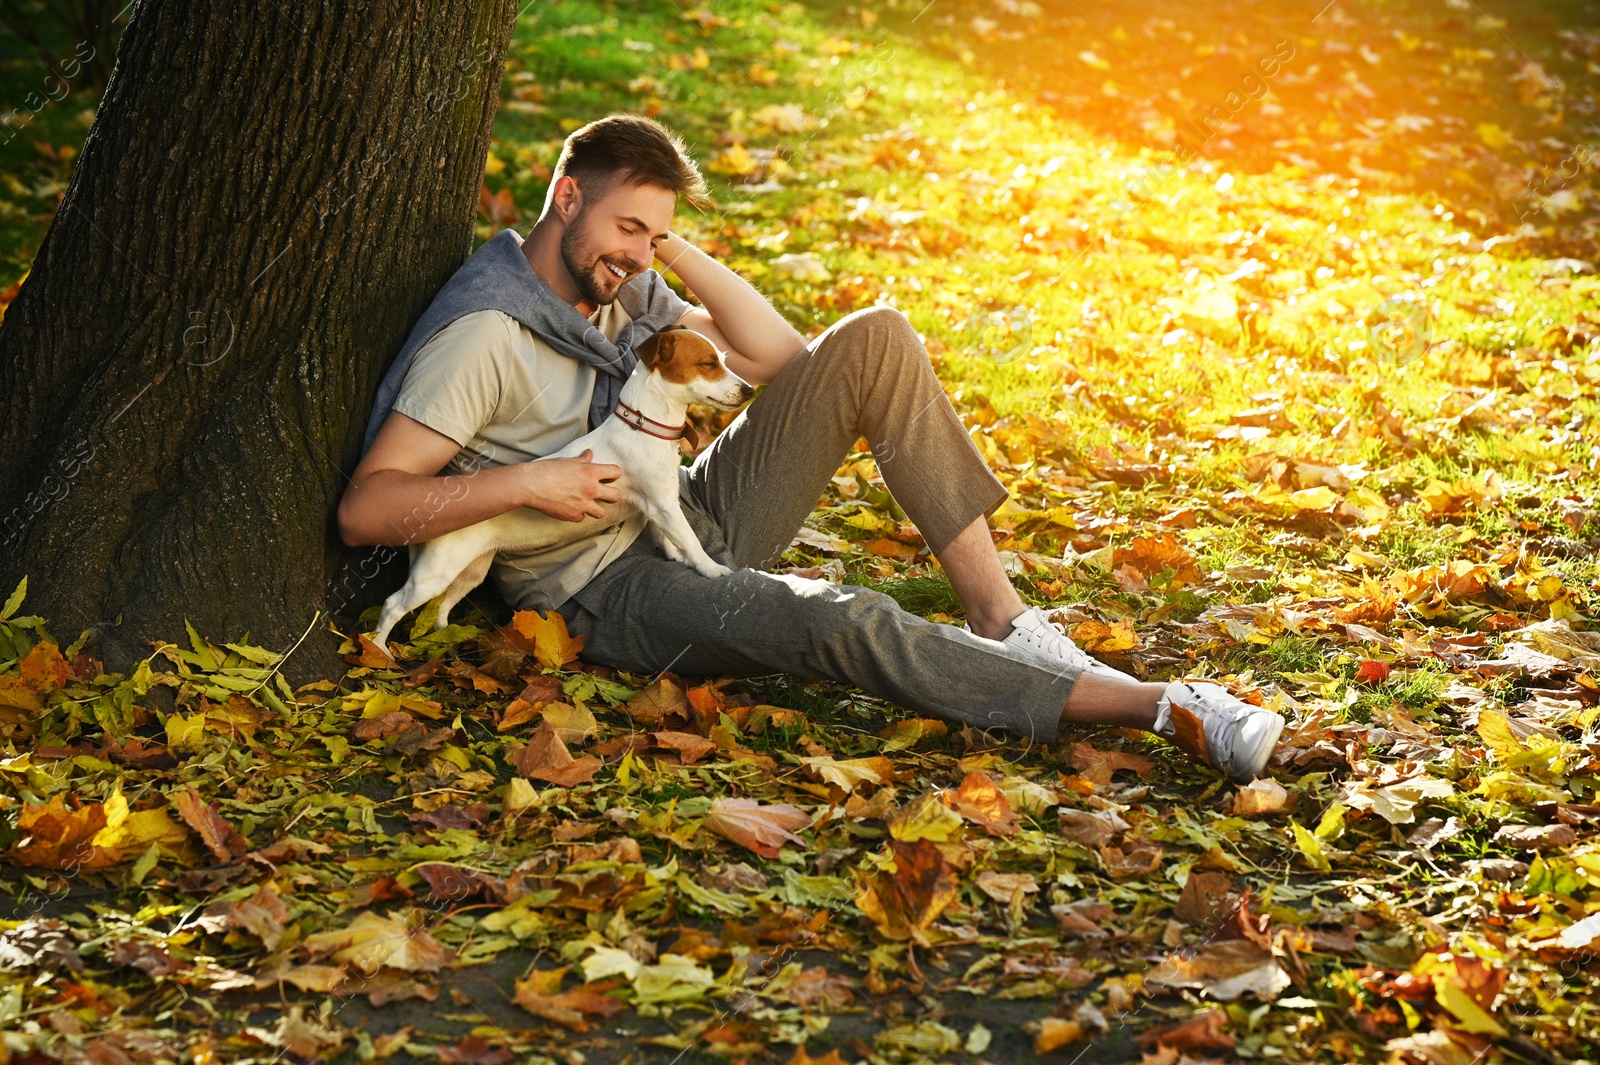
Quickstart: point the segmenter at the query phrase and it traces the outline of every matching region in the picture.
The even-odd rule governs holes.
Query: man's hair
[[[552,173],[551,186],[562,176],[572,177],[581,188],[586,205],[600,201],[621,182],[656,185],[682,195],[691,205],[702,209],[710,204],[704,179],[681,139],[650,118],[629,114],[614,114],[587,124],[568,136]]]

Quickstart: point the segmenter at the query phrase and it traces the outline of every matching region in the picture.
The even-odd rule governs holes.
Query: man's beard
[[[604,271],[605,267],[599,264],[601,258],[591,252],[587,243],[580,236],[582,214],[566,228],[561,240],[560,249],[564,265],[577,287],[582,298],[597,305],[608,305],[614,302],[622,284],[627,278],[617,279],[617,288],[608,292],[602,286],[606,283],[597,277],[597,270]],[[632,274],[631,267],[618,263],[618,267]]]

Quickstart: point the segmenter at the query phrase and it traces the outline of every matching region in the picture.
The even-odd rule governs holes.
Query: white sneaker
[[[1012,621],[1013,631],[1001,642],[1009,646],[1033,653],[1046,659],[1057,669],[1064,665],[1074,667],[1084,674],[1124,676],[1120,672],[1094,658],[1068,638],[1061,627],[1050,621],[1038,607],[1032,607]],[[964,631],[971,631],[969,626],[963,625]]]
[[[1175,681],[1168,684],[1159,702],[1154,731],[1198,759],[1224,772],[1238,783],[1248,784],[1261,773],[1274,749],[1284,724],[1283,717],[1276,712],[1242,702],[1217,684]]]

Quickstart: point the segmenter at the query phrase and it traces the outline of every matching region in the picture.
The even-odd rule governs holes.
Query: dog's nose
[[[747,383],[741,381],[739,393],[741,402],[749,400],[754,394],[755,388]]]

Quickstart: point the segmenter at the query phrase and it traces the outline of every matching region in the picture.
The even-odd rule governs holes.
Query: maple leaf
[[[785,842],[806,846],[805,841],[793,833],[810,825],[812,816],[793,804],[765,804],[752,800],[736,798],[722,798],[714,801],[704,823],[704,827],[766,858],[776,858]]]
[[[527,979],[517,981],[512,1001],[530,1013],[579,1033],[588,1032],[590,1025],[587,1016],[610,1017],[629,1008],[625,1003],[604,993],[609,987],[604,983],[592,986],[581,986],[562,993],[548,993],[549,980],[536,973]]]
[[[957,878],[935,842],[924,839],[912,843],[890,840],[895,869],[892,873],[865,874],[855,870],[858,889],[855,904],[873,923],[884,938],[892,940],[911,939],[926,945],[925,931],[956,899]]]
[[[582,636],[572,636],[568,631],[564,616],[553,610],[546,615],[530,609],[514,612],[509,628],[532,645],[528,648],[540,664],[551,669],[559,669],[576,660],[583,649],[584,641]]]
[[[1131,622],[1123,618],[1110,625],[1098,620],[1091,619],[1075,625],[1070,634],[1072,640],[1083,649],[1092,653],[1112,654],[1125,652],[1140,647],[1140,640]]]
[[[1375,683],[1387,680],[1391,672],[1390,663],[1367,659],[1359,663],[1354,679],[1359,682],[1366,683]]]
[[[310,935],[302,943],[314,956],[331,955],[334,961],[370,975],[385,967],[412,972],[436,972],[455,959],[455,952],[437,941],[425,931],[411,929],[404,920],[395,914],[382,915],[364,910],[348,927]]]
[[[1154,765],[1146,756],[1101,750],[1086,742],[1073,742],[1064,760],[1078,769],[1081,776],[1099,786],[1109,785],[1113,774],[1120,770],[1131,770],[1139,774],[1149,773]],[[1174,705],[1172,709],[1175,722],[1178,717],[1181,708]],[[1184,735],[1181,727],[1178,735]]]
[[[624,711],[638,724],[651,728],[660,727],[668,718],[687,722],[690,718],[692,709],[684,690],[667,678],[662,679],[638,692],[624,704]]]

